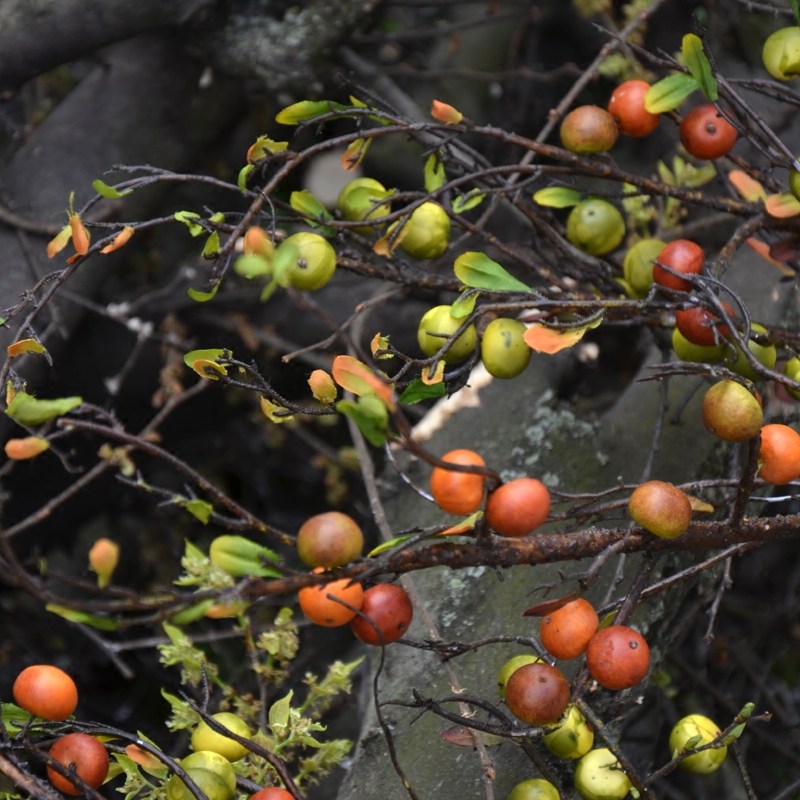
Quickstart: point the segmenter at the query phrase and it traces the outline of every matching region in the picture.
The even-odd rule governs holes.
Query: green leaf
[[[668,185],[673,186],[677,185],[676,178],[663,161],[659,160],[657,163],[657,171],[662,182]]]
[[[187,501],[183,500],[180,504],[195,517],[205,525],[207,524],[211,514],[213,513],[213,506],[209,503],[201,499],[192,499]]]
[[[117,622],[109,618],[96,616],[80,611],[55,604],[50,603],[45,606],[46,610],[72,622],[84,624],[100,630],[111,631],[117,630],[119,626]]]
[[[220,248],[219,232],[215,231],[209,235],[202,252],[202,257],[207,258],[216,256],[219,252]]]
[[[11,733],[15,733],[19,730],[31,719],[32,715],[28,712],[12,703],[2,703],[2,721],[4,725]]]
[[[424,181],[426,192],[432,192],[440,188],[445,183],[445,172],[443,164],[439,160],[436,153],[432,153],[427,160],[424,169]]]
[[[480,205],[486,195],[477,189],[472,189],[467,194],[457,196],[453,202],[452,207],[454,213],[461,213],[467,211]]]
[[[529,287],[512,276],[499,264],[481,252],[469,252],[463,254],[456,259],[454,269],[456,276],[467,286],[497,291],[528,292],[532,291]]]
[[[398,401],[405,404],[413,404],[427,399],[441,397],[446,394],[446,388],[443,381],[430,385],[426,384],[420,379],[416,379],[404,390]]]
[[[72,397],[49,400],[38,399],[20,390],[14,397],[5,412],[9,416],[21,425],[29,427],[38,426],[51,419],[62,416],[81,405],[83,401],[81,397]]]
[[[238,274],[248,279],[271,275],[271,262],[257,254],[239,256],[234,263],[234,271]]]
[[[749,719],[755,709],[755,704],[751,702],[747,702],[737,716],[737,720],[738,719],[743,721]]]
[[[184,361],[187,366],[191,368],[195,361],[200,360],[215,361],[224,355],[225,350],[218,348],[212,349],[204,349],[194,350],[184,355]]]
[[[480,295],[480,292],[468,290],[461,294],[457,300],[451,305],[450,314],[453,318],[462,319],[470,315],[473,311],[477,300]]]
[[[788,0],[791,7],[795,17],[798,26],[800,26],[800,8],[798,5],[798,0]]]
[[[170,617],[170,622],[176,625],[185,625],[195,621],[204,617],[206,612],[214,605],[215,601],[212,597],[198,603],[175,614]]]
[[[537,204],[548,207],[559,208],[567,208],[577,205],[580,201],[583,195],[582,191],[566,187],[551,186],[540,190],[533,195],[533,199]]]
[[[373,557],[402,544],[413,537],[413,534],[409,534],[393,538],[377,546],[367,554],[367,557]]]
[[[290,199],[290,204],[292,208],[304,214],[324,220],[329,220],[334,218],[314,195],[306,190],[292,192]],[[313,220],[307,220],[308,224],[315,228],[319,228],[321,233],[327,236],[335,236],[336,230],[329,226],[322,226],[320,223]]]
[[[101,180],[97,179],[92,184],[93,189],[101,196],[111,199],[115,199],[123,197],[133,191],[131,188],[123,191],[119,191]]]
[[[747,723],[741,723],[734,728],[723,740],[723,744],[730,745],[735,741],[741,736],[745,729]]]
[[[288,725],[291,706],[291,702],[293,695],[293,690],[290,690],[288,694],[282,699],[277,701],[270,707],[269,714],[269,728],[279,736],[280,736],[283,730],[275,731],[276,728],[281,729],[285,729]]]
[[[693,749],[699,745],[703,743],[703,736],[699,734],[690,738],[684,745],[683,750],[685,751],[689,751]]]
[[[717,80],[713,77],[710,63],[703,50],[702,40],[696,34],[690,33],[684,36],[682,42],[682,51],[683,61],[702,91],[710,102],[715,102],[718,98]]]
[[[217,282],[210,291],[206,292],[194,288],[190,288],[186,291],[190,298],[198,302],[206,302],[214,298],[220,286],[220,282]]]
[[[376,447],[382,446],[386,440],[386,431],[388,423],[388,411],[384,403],[376,397],[359,397],[356,402],[345,400],[339,401],[336,405],[337,410],[354,421],[365,438]]]
[[[331,101],[324,100],[322,101],[301,101],[285,108],[278,113],[275,118],[277,123],[288,125],[297,125],[303,122],[306,122],[334,110],[346,109],[348,107]]]
[[[200,219],[200,215],[194,212],[184,211],[180,211],[173,214],[174,219],[186,225],[189,229],[190,234],[194,237],[200,236],[206,232],[204,228],[196,223],[192,222],[193,219]]]
[[[648,112],[656,114],[676,109],[699,86],[694,77],[681,73],[676,73],[652,85],[645,96],[645,108]]]
[[[255,168],[253,164],[248,164],[239,171],[237,179],[237,185],[243,194],[247,191],[247,180],[250,174]]]
[[[608,613],[599,623],[598,630],[602,630],[612,625],[618,613],[618,609]]]

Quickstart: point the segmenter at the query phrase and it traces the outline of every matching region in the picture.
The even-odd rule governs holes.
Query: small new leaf
[[[113,199],[117,199],[125,196],[133,191],[132,189],[121,191],[107,184],[101,180],[97,179],[92,184],[93,189],[100,195],[106,198]]]
[[[542,189],[538,191],[533,195],[533,199],[537,204],[548,207],[559,208],[566,208],[576,206],[579,202],[584,194],[578,190],[566,187],[553,186]]]
[[[403,392],[399,399],[401,403],[408,404],[414,404],[426,399],[442,397],[446,394],[446,388],[444,382],[428,385],[419,379],[415,379]]]
[[[373,557],[404,543],[413,537],[412,533],[407,535],[399,536],[382,543],[376,547],[367,554],[367,557]]]
[[[528,292],[532,291],[528,286],[515,278],[499,264],[481,252],[467,252],[457,258],[454,265],[455,274],[466,286],[498,291]]]
[[[709,61],[703,50],[702,40],[696,34],[690,33],[684,36],[682,42],[682,51],[683,61],[702,91],[710,102],[715,102],[718,98],[717,82],[713,75]]]
[[[656,114],[673,110],[679,107],[686,98],[699,86],[694,77],[683,73],[676,73],[652,85],[645,96],[645,108],[648,112]]]
[[[281,124],[290,125],[298,125],[334,110],[338,110],[346,108],[346,106],[330,101],[324,100],[322,101],[301,101],[285,108],[276,115],[276,121]]]
[[[197,302],[207,302],[214,298],[218,290],[221,283],[217,282],[210,291],[202,291],[194,288],[190,288],[186,291],[189,297]]]
[[[181,222],[187,226],[191,235],[194,237],[198,237],[206,232],[202,226],[192,221],[195,219],[200,219],[200,215],[194,212],[184,211],[174,212],[173,216],[176,221]]]
[[[84,624],[97,629],[107,631],[114,631],[118,629],[118,623],[111,619],[90,614],[56,604],[50,603],[45,606],[46,610],[72,622]]]
[[[461,294],[457,300],[451,306],[450,315],[457,319],[463,319],[470,315],[473,311],[477,300],[481,292],[471,290],[467,290]]]
[[[72,397],[49,400],[40,400],[22,391],[18,391],[4,412],[21,425],[29,427],[38,426],[51,419],[62,416],[81,405],[83,401],[81,397]]]
[[[485,197],[485,193],[481,193],[478,189],[473,189],[465,195],[460,195],[455,198],[452,206],[454,213],[458,214],[469,210],[476,207],[481,204]]]
[[[424,169],[424,182],[426,191],[430,193],[440,188],[445,183],[445,172],[443,164],[438,159],[437,153],[432,153],[427,160]]]

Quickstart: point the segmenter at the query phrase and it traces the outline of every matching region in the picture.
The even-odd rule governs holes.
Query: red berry
[[[382,583],[365,590],[361,612],[374,622],[383,637],[384,644],[388,644],[397,640],[407,632],[413,616],[413,606],[407,593],[398,584]],[[358,638],[368,644],[378,646],[382,644],[373,626],[359,614],[350,623],[351,629]]]
[[[642,80],[628,80],[619,85],[613,92],[608,105],[608,110],[616,122],[620,132],[629,136],[639,138],[649,135],[657,127],[660,120],[660,115],[651,113],[645,109],[644,102],[645,96],[650,88],[650,84]]]
[[[661,251],[653,268],[653,280],[660,285],[674,290],[690,291],[693,286],[690,282],[672,274],[660,265],[664,265],[682,274],[697,274],[701,272],[704,261],[704,251],[696,244],[688,240],[679,239],[670,243]]]
[[[691,109],[684,118],[680,127],[680,140],[685,149],[695,158],[710,160],[726,155],[733,147],[737,138],[737,130],[719,112],[713,104],[702,104]]]

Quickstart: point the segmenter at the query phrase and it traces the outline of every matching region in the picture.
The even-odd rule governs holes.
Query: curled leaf
[[[313,371],[308,380],[313,396],[320,402],[326,405],[331,404],[336,398],[337,394],[337,390],[333,380],[329,374],[322,369],[318,369]]]
[[[774,217],[781,218],[788,218],[800,215],[800,202],[791,193],[769,195],[765,203],[765,208],[768,214]]]
[[[554,612],[578,597],[578,592],[573,592],[565,596],[542,602],[524,611],[522,616],[544,617]]]
[[[305,100],[291,105],[285,108],[277,114],[275,118],[276,122],[286,125],[298,125],[303,122],[306,122],[334,110],[339,110],[347,107],[341,104],[326,100],[320,101],[309,101]]]
[[[68,224],[47,244],[47,252],[48,258],[51,258],[66,247],[72,236],[72,230],[69,224]]]
[[[749,202],[754,202],[762,201],[766,202],[767,198],[767,194],[764,188],[759,182],[740,170],[731,170],[728,174],[728,179],[742,197]]]
[[[370,367],[352,356],[340,355],[334,359],[332,370],[334,381],[344,389],[358,396],[375,396],[381,399],[392,411],[396,408],[392,387],[379,378]]]
[[[441,187],[445,181],[445,172],[443,164],[439,161],[437,153],[432,153],[427,160],[424,169],[424,184],[427,192],[432,192]]]
[[[372,139],[359,138],[350,143],[341,158],[341,164],[343,169],[350,171],[356,168],[362,161],[371,143]]]
[[[459,214],[476,207],[481,204],[485,197],[485,193],[481,193],[479,189],[472,189],[467,194],[457,196],[454,200],[452,206],[454,213]]]
[[[109,245],[105,246],[100,253],[107,254],[116,250],[117,250],[126,244],[134,234],[135,230],[132,226],[125,226]]]
[[[370,347],[373,358],[380,360],[394,357],[391,353],[384,353],[377,355],[382,351],[388,350],[389,346],[390,336],[383,336],[377,332],[371,341]]]
[[[286,408],[274,403],[267,398],[262,396],[260,402],[261,409],[265,416],[273,422],[279,424],[287,422],[294,418],[292,414],[282,414],[278,412],[288,412]]]
[[[438,121],[447,124],[457,124],[461,122],[463,118],[463,114],[452,106],[434,99],[431,108],[431,116]]]
[[[578,190],[566,187],[553,186],[542,189],[538,191],[533,195],[533,199],[537,204],[548,207],[561,208],[573,207],[578,204],[583,196],[582,192]]]
[[[194,288],[190,288],[186,291],[189,297],[197,302],[207,302],[214,298],[221,284],[219,281],[208,291],[202,291]]]
[[[30,353],[35,354],[40,354],[46,352],[46,348],[33,338],[23,339],[12,344],[7,347],[7,353],[9,357],[14,357]]]
[[[117,199],[125,196],[133,191],[132,189],[128,189],[121,191],[107,184],[101,180],[97,179],[92,184],[93,189],[100,195],[103,197],[111,199]]]
[[[255,168],[253,164],[248,164],[239,171],[237,178],[237,185],[243,194],[247,191],[247,180],[250,174]]]
[[[256,141],[247,151],[247,160],[250,165],[260,160],[269,154],[285,151],[288,146],[288,142],[277,142],[266,136],[261,136]]]
[[[69,223],[71,230],[71,234],[73,245],[78,255],[85,255],[88,251],[90,243],[90,235],[78,214],[72,214],[69,218]]]
[[[714,511],[714,507],[701,499],[687,494],[693,512],[704,513],[711,513]]]
[[[445,361],[442,359],[428,369],[424,368],[421,373],[421,380],[424,385],[434,385],[442,383],[443,381],[445,366]]]
[[[523,337],[525,342],[532,349],[543,353],[554,354],[562,350],[573,346],[580,341],[588,329],[595,327],[600,323],[595,323],[580,327],[561,330],[551,328],[535,323],[528,328]]]
[[[28,437],[17,439],[11,439],[6,442],[4,449],[8,458],[15,460],[26,460],[34,458],[49,449],[50,444],[47,440],[40,437]]]
[[[81,405],[83,401],[81,397],[77,396],[50,400],[39,399],[22,391],[17,391],[7,408],[4,412],[21,425],[29,427],[38,426],[51,419],[62,416]]]

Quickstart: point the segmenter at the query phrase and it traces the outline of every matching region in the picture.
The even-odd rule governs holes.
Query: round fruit
[[[558,757],[573,760],[581,757],[591,750],[594,742],[594,734],[593,729],[586,721],[582,714],[575,705],[569,705],[566,715],[566,721],[554,731],[543,736],[543,742],[552,753]]]
[[[531,350],[524,340],[526,326],[517,320],[506,318],[498,318],[489,323],[484,332],[481,342],[481,357],[484,365],[489,374],[497,378],[506,379],[514,378],[523,372],[529,363],[531,356]]]
[[[485,486],[485,477],[480,474],[454,471],[436,466],[432,473],[430,483],[431,494],[439,507],[448,513],[466,516],[478,511],[483,501]],[[445,462],[467,466],[486,466],[484,461],[474,450],[458,449],[447,453],[440,459]]]
[[[400,240],[399,245],[406,253],[414,258],[422,260],[434,259],[441,255],[448,248],[451,226],[450,220],[445,209],[433,202],[425,202],[413,212],[400,233]],[[389,228],[390,233],[399,222]]]
[[[309,232],[300,232],[289,237],[281,243],[275,252],[272,264],[274,277],[282,287],[290,285],[299,290],[315,290],[321,288],[327,284],[335,272],[337,259],[335,251],[328,241],[318,234]]]
[[[653,282],[653,274],[654,262],[659,256],[666,245],[662,240],[649,238],[640,241],[628,250],[623,263],[624,276],[635,296],[641,298],[646,297]]]
[[[489,494],[486,505],[486,520],[490,527],[503,536],[514,537],[521,537],[531,532],[544,523],[550,513],[550,492],[539,480],[528,478],[520,478],[502,485]]]
[[[418,327],[417,338],[421,350],[428,356],[434,356],[445,343],[446,339],[456,332],[462,325],[464,320],[452,316],[450,312],[451,307],[447,305],[440,305],[429,310],[422,318]],[[470,325],[453,343],[442,359],[447,363],[453,363],[462,360],[471,354],[477,341],[477,337],[474,325]]]
[[[374,219],[383,217],[390,213],[391,209],[390,204],[385,204],[375,207],[376,203],[384,200],[391,196],[392,192],[388,192],[380,182],[371,178],[363,177],[351,181],[344,186],[338,196],[336,206],[346,221],[358,221]],[[369,225],[352,228],[355,232],[365,235],[375,232],[375,228]]]
[[[791,168],[789,174],[789,186],[791,194],[797,199],[800,199],[800,172],[794,168]]]
[[[683,491],[669,483],[656,480],[651,480],[640,485],[632,494],[628,503],[628,511],[635,522],[639,525],[660,538],[671,539],[679,537],[687,530],[692,518],[692,508],[688,497]]]
[[[516,785],[508,796],[507,800],[560,800],[559,792],[553,784],[546,780],[537,778],[524,781]]]
[[[800,382],[800,358],[792,357],[785,365],[783,369],[783,374],[796,381]],[[800,400],[800,390],[788,387],[784,387],[789,395],[795,399]]]
[[[676,290],[690,291],[693,286],[690,282],[668,272],[662,265],[682,274],[699,274],[702,269],[705,257],[702,249],[696,244],[688,240],[679,239],[668,244],[661,252],[653,269],[653,278],[655,282],[664,287]]]
[[[106,749],[96,738],[83,733],[70,733],[56,740],[49,752],[51,757],[67,769],[74,763],[77,776],[95,789],[101,786],[107,775],[109,767],[109,759]],[[47,772],[50,782],[59,790],[70,795],[82,795],[84,791],[49,767]]]
[[[622,770],[616,757],[606,748],[600,748],[589,752],[579,760],[575,770],[574,777],[575,788],[583,800],[623,800],[629,793],[631,786],[630,780]]]
[[[365,590],[361,610],[380,630],[385,645],[394,642],[407,632],[413,617],[413,608],[410,598],[402,587],[391,583],[382,583]],[[381,642],[373,626],[358,614],[350,623],[351,628],[356,637],[370,645],[379,646]]]
[[[671,732],[669,740],[670,753],[682,750],[690,740],[696,737],[702,737],[693,747],[698,747],[709,743],[718,737],[721,731],[713,721],[706,717],[694,714],[683,718],[676,723]],[[681,768],[691,773],[698,774],[708,774],[719,768],[725,760],[727,752],[727,746],[709,749],[688,757],[678,764]]]
[[[299,557],[307,565],[313,567],[319,566],[330,568],[347,564],[360,556],[363,548],[363,534],[357,523],[349,516],[340,512],[333,511],[316,515],[305,521],[297,533],[296,544]]]
[[[184,770],[190,778],[206,796],[210,800],[231,800],[234,793],[220,776],[210,770],[199,768],[188,768]],[[167,784],[167,800],[195,800],[195,797],[178,775],[173,774]]]
[[[556,668],[542,662],[525,665],[514,671],[507,681],[505,700],[510,711],[523,722],[538,726],[555,722],[564,714],[570,699],[570,687],[563,674]]]
[[[780,80],[793,80],[800,72],[800,28],[792,26],[777,31],[768,37],[764,44],[762,56],[764,65],[769,73],[774,77]]]
[[[299,590],[298,599],[301,610],[310,621],[325,627],[337,627],[347,624],[356,616],[356,612],[352,611],[341,603],[327,597],[328,594],[340,599],[355,608],[360,610],[363,603],[363,590],[360,583],[352,583],[349,577],[324,584],[306,587]],[[318,573],[324,571],[320,566],[312,571]]]
[[[250,796],[250,800],[294,800],[294,796],[285,789],[277,787],[271,787],[261,790]]]
[[[731,370],[754,382],[763,379],[754,370],[738,345],[734,345],[736,356],[733,360],[733,354],[729,352],[725,359],[726,363]],[[777,347],[773,344],[762,345],[751,338],[748,342],[748,348],[759,363],[770,369],[774,368],[777,358]],[[765,327],[756,323],[751,323],[751,334],[768,334]]]
[[[592,677],[601,685],[608,689],[619,690],[631,687],[639,683],[647,674],[650,663],[650,652],[646,641],[638,632],[626,626],[613,625],[597,632],[590,641],[586,650],[586,663]]]
[[[193,769],[201,769],[209,771],[215,774],[223,780],[231,793],[235,792],[236,788],[236,774],[230,762],[225,756],[213,751],[200,750],[191,754],[179,762],[184,770]]]
[[[526,654],[513,657],[505,662],[498,675],[497,683],[499,696],[505,699],[506,685],[510,677],[516,670],[525,665],[536,663],[544,663],[541,659],[536,656]]]
[[[702,403],[702,419],[707,430],[725,441],[734,442],[742,442],[751,439],[758,434],[763,424],[763,411],[758,401],[744,385],[732,380],[725,380],[714,385],[707,392]]]
[[[625,225],[623,217],[616,207],[607,201],[595,198],[581,201],[572,209],[567,220],[566,233],[568,241],[581,250],[591,255],[600,256],[611,252],[619,246],[625,235]]]
[[[577,598],[542,618],[540,629],[540,637],[543,645],[556,659],[567,660],[576,658],[584,652],[589,641],[596,632],[599,625],[599,619],[593,606],[583,598]]]
[[[711,348],[719,343],[715,336],[715,329],[718,336],[730,337],[730,329],[725,325],[717,325],[720,318],[704,308],[696,306],[676,312],[676,327],[689,342],[699,346]],[[733,310],[728,304],[722,303],[729,315],[734,316]]]
[[[760,466],[758,476],[771,484],[782,485],[790,482],[800,477],[800,434],[785,424],[768,424],[761,429],[761,446],[759,458]]]
[[[724,345],[720,344],[713,347],[704,347],[690,343],[676,327],[672,335],[672,347],[676,354],[681,360],[691,362],[710,363],[714,363],[722,359]]]
[[[733,147],[737,138],[737,130],[719,112],[713,104],[708,103],[697,106],[688,112],[681,123],[679,132],[680,140],[685,149],[693,156],[699,159],[712,160],[726,155]]]
[[[605,152],[613,147],[618,137],[619,131],[612,115],[603,109],[593,105],[585,105],[572,110],[563,120],[560,129],[560,136],[563,147],[572,152],[582,154]]]
[[[191,739],[192,746],[195,751],[209,751],[220,755],[229,761],[235,761],[242,758],[249,751],[245,746],[211,729],[205,722],[201,721],[193,733]],[[233,713],[227,712],[221,712],[213,715],[213,719],[225,728],[243,738],[250,739],[252,734],[246,723]],[[211,768],[198,764],[196,765],[205,768]]]
[[[645,107],[645,96],[650,88],[650,84],[642,80],[628,80],[619,85],[612,94],[608,106],[608,111],[614,119],[620,132],[626,135],[637,138],[647,136],[655,130],[660,120],[660,115],[648,112]]]
[[[59,721],[67,718],[74,712],[78,701],[77,687],[71,677],[59,668],[49,665],[34,665],[23,670],[16,679],[12,691],[16,704],[33,715],[46,720]]]

